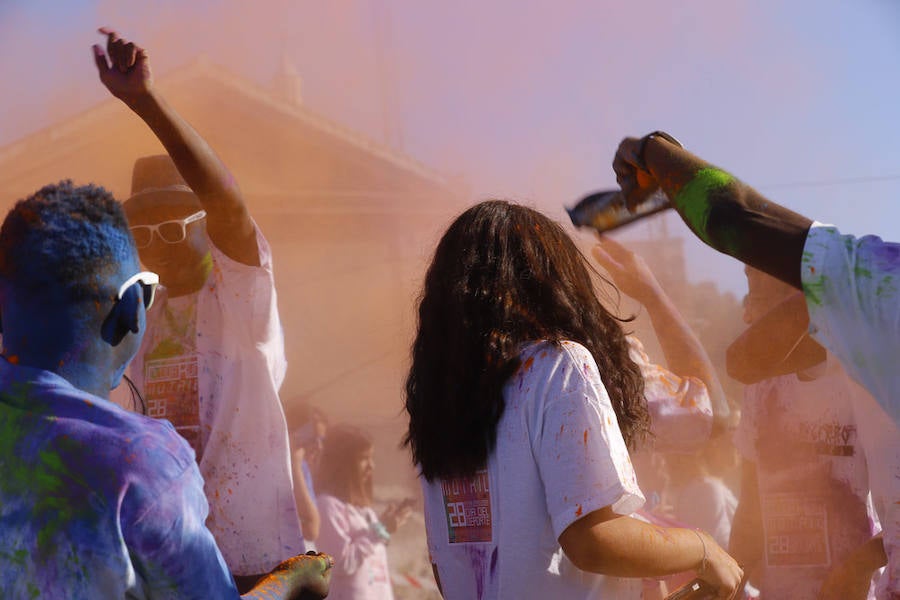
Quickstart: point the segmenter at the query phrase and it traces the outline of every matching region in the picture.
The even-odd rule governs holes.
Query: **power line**
[[[852,185],[862,183],[893,181],[900,181],[900,175],[886,175],[884,176],[864,176],[834,179],[832,180],[807,181],[789,182],[760,185],[753,185],[753,187],[761,190],[784,189],[810,187],[826,187],[846,185]]]

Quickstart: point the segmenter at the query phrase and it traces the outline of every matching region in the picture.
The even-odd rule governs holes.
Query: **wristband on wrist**
[[[702,575],[706,572],[708,565],[708,557],[706,545],[701,534],[699,530],[692,530],[700,541],[702,546],[703,555],[701,560],[699,569],[697,571],[698,575]]]
[[[659,137],[681,148],[685,147],[675,137],[663,131],[657,130],[646,135],[640,140],[636,156],[638,168],[647,172],[646,162],[644,156],[647,143],[649,140],[655,137]]]
[[[374,533],[378,540],[386,545],[390,541],[391,536],[384,524],[379,521],[375,521],[370,524],[370,530]]]

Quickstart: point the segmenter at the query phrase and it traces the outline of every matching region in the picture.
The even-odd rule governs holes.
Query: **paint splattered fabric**
[[[0,524],[0,589],[4,598],[31,598],[75,600],[105,598],[238,598],[236,588],[213,538],[204,524],[208,509],[201,478],[191,449],[169,424],[129,413],[105,400],[78,390],[54,373],[10,364],[0,359]]]
[[[900,422],[900,244],[885,242],[874,236],[856,237],[842,234],[833,226],[814,223],[809,231],[803,252],[801,277],[811,321],[810,334],[838,358],[851,376],[867,388],[896,423]]]
[[[210,242],[213,264],[212,274],[203,288],[189,299],[197,304],[193,343],[169,344],[187,349],[184,354],[146,356],[148,352],[160,348],[159,329],[165,327],[168,299],[162,295],[148,316],[148,332],[131,368],[131,376],[140,388],[147,386],[143,372],[150,361],[169,360],[179,367],[171,369],[174,389],[189,390],[195,385],[199,419],[199,467],[205,481],[210,510],[209,526],[233,574],[245,575],[266,573],[282,561],[305,550],[293,494],[287,426],[278,395],[286,370],[283,334],[277,308],[270,248],[257,228],[261,267],[244,265],[225,256]]]
[[[625,336],[629,346],[629,357],[639,366],[644,382],[644,392],[651,418],[651,428],[653,435],[653,448],[659,451],[687,452],[700,450],[707,443],[712,429],[713,415],[710,398],[705,384],[698,378],[690,376],[682,377],[657,364],[651,362],[641,342],[635,336]]]
[[[872,477],[872,490],[882,486],[883,508],[879,507],[884,533],[884,544],[889,560],[884,579],[892,593],[900,596],[900,467],[895,460],[897,446],[900,441],[897,429],[900,418],[900,271],[900,244],[885,242],[874,236],[857,237],[842,234],[833,226],[814,223],[808,234],[803,253],[801,277],[809,311],[811,335],[838,358],[848,373],[868,390],[894,426],[870,456],[885,456],[878,459],[878,474]]]
[[[317,543],[318,549],[334,557],[335,561],[328,596],[329,600],[393,600],[394,596],[391,584],[385,542],[372,530],[372,524],[379,520],[371,507],[357,507],[328,494],[321,494],[317,501],[321,520],[320,533]]]
[[[573,568],[561,570],[558,538],[569,525],[593,511],[609,506],[621,514],[630,514],[644,503],[613,408],[594,360],[587,348],[570,341],[556,346],[549,343],[532,343],[521,353],[521,369],[509,379],[504,388],[505,409],[497,428],[497,442],[485,469],[472,477],[449,480],[421,481],[425,499],[426,524],[429,552],[438,569],[445,599],[482,600],[501,598],[590,598],[595,581]],[[617,592],[620,580],[609,578],[609,586],[602,587],[600,597],[629,598]],[[640,596],[640,580],[631,580]]]
[[[756,584],[764,598],[778,600],[813,600],[830,570],[878,531],[877,518],[869,494],[869,471],[854,408],[857,398],[866,394],[832,359],[826,364],[803,373],[804,381],[794,374],[780,376],[747,386],[742,410],[742,418],[735,435],[735,444],[741,454],[756,465],[759,503],[763,528],[763,559]]]

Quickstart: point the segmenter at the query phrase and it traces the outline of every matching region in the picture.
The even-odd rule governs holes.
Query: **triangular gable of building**
[[[361,206],[384,211],[445,212],[447,197],[459,195],[440,174],[407,156],[346,128],[302,105],[277,97],[273,92],[244,79],[202,57],[162,77],[157,84],[174,106],[208,139],[235,175],[255,209],[271,212],[282,210],[353,210]],[[64,178],[101,183],[122,199],[129,194],[131,165],[138,156],[164,151],[143,123],[118,101],[112,98],[0,149],[0,206],[6,207],[46,183]]]

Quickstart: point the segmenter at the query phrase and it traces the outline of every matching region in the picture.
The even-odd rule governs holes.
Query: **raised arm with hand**
[[[727,173],[658,135],[651,134],[642,138],[625,138],[619,145],[613,164],[617,179],[630,205],[634,207],[659,187],[663,190],[684,221],[701,240],[715,249],[730,255],[799,289],[801,285],[801,256],[811,220],[770,201],[755,190]]]
[[[207,215],[207,232],[214,245],[233,260],[252,266],[259,266],[260,260],[254,227],[239,187],[225,166],[205,141],[168,103],[155,88],[147,52],[142,48],[121,38],[112,29],[102,28],[98,31],[107,37],[106,52],[99,44],[93,46],[95,60],[101,81],[111,94],[122,101],[148,125],[165,148],[182,176],[197,196]]]
[[[711,361],[702,344],[664,291],[643,259],[607,236],[600,236],[598,245],[593,248],[593,256],[612,278],[616,286],[624,293],[638,301],[646,308],[666,359],[669,370],[680,377],[694,376],[705,384],[713,409],[715,429],[723,429],[727,423],[730,412],[725,394]]]

